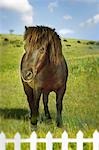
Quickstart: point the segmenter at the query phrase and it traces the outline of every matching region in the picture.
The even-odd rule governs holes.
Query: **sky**
[[[52,28],[55,28],[57,33],[62,37],[67,38],[87,39],[90,40],[99,40],[99,0],[0,0],[0,33],[9,33],[9,29],[13,29],[15,34],[24,34],[24,30],[25,30],[24,26],[32,26],[41,25],[48,26]]]

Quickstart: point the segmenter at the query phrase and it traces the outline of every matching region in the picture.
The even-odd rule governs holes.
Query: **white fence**
[[[77,145],[77,150],[83,150],[83,143],[93,143],[93,150],[99,150],[99,132],[97,131],[96,130],[93,134],[93,137],[91,138],[83,138],[83,134],[80,130],[77,134],[76,138],[68,138],[68,135],[66,131],[64,131],[61,138],[53,138],[51,133],[49,131],[48,134],[47,133],[46,138],[37,138],[37,135],[34,131],[31,135],[30,138],[22,139],[21,138],[20,134],[18,133],[17,132],[14,138],[14,139],[9,138],[11,139],[6,138],[5,134],[2,132],[0,135],[0,150],[6,150],[6,143],[14,143],[14,150],[21,150],[21,143],[30,143],[30,150],[36,150],[37,148],[37,143],[46,143],[46,150],[52,150],[53,148],[53,143],[60,143],[62,144],[61,149],[62,150],[68,150],[68,144],[71,143],[76,143]]]

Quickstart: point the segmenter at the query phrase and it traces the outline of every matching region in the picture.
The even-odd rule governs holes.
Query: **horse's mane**
[[[48,27],[42,26],[38,26],[34,27],[25,27],[24,39],[26,43],[27,47],[28,45],[28,50],[30,50],[30,51],[34,49],[37,49],[43,46],[47,48],[46,49],[49,51],[50,57],[50,61],[57,64],[59,62],[62,55],[62,49],[61,40],[59,36],[55,31],[55,29],[52,29]]]

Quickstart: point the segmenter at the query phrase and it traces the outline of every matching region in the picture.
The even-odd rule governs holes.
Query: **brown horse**
[[[25,93],[27,96],[27,98],[31,112],[31,124],[33,125],[37,125],[37,118],[39,114],[39,102],[41,94],[43,94],[43,101],[45,113],[45,115],[47,119],[51,119],[51,118],[48,107],[48,96],[51,91],[54,91],[56,94],[56,102],[57,114],[56,123],[59,128],[62,124],[62,114],[61,116],[62,110],[62,102],[63,98],[66,88],[66,83],[68,75],[68,70],[66,62],[63,55],[62,54],[62,48],[61,41],[55,30],[47,27],[42,26],[30,27],[26,27],[25,25],[25,32],[24,36],[25,44],[24,49],[25,47],[25,52],[22,58],[21,63],[21,77]]]

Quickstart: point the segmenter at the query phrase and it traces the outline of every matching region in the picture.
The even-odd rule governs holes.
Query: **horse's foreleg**
[[[24,91],[27,97],[28,102],[30,109],[32,115],[33,100],[33,90],[27,83],[22,80]]]
[[[41,94],[41,90],[37,89],[33,89],[33,103],[32,110],[31,119],[31,123],[33,126],[37,125],[37,121],[39,114],[39,103]]]
[[[56,122],[58,127],[61,127],[62,125],[62,102],[63,98],[66,88],[67,87],[64,87],[60,89],[56,92],[56,101],[57,115]]]
[[[40,90],[33,90],[26,82],[22,81],[25,93],[27,96],[27,98],[29,105],[31,113],[31,124],[33,125],[37,125],[37,118],[39,114],[38,110],[39,108],[39,103],[41,92]]]
[[[48,107],[48,97],[49,93],[43,93],[43,101],[45,114],[46,119],[51,119],[50,113]]]

